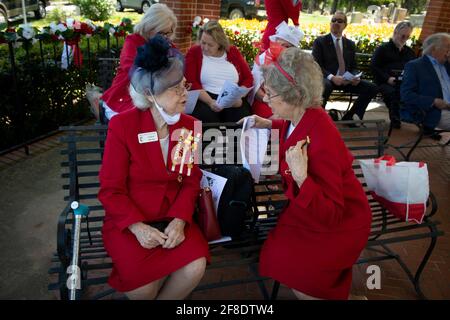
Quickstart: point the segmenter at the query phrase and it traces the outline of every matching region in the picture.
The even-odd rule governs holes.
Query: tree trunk
[[[339,5],[339,0],[333,0],[331,12],[331,14],[333,14],[337,11],[338,3]]]
[[[322,2],[321,15],[325,14],[324,13],[325,7],[327,3],[327,0],[325,0]]]
[[[316,6],[316,0],[311,0],[309,1],[308,12],[309,14],[313,13],[314,10]]]

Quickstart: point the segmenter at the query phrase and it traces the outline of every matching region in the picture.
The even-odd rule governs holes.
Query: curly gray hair
[[[306,108],[320,105],[322,103],[323,81],[323,75],[321,69],[311,54],[307,53],[296,47],[292,47],[284,50],[279,57],[277,61],[279,65],[286,73],[292,77],[293,82],[289,81],[287,77],[273,64],[267,66],[263,66],[263,76],[266,84],[276,92],[287,103],[296,106]]]

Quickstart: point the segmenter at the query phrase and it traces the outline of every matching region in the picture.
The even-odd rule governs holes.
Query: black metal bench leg
[[[259,288],[264,300],[269,300],[269,294],[267,289],[265,285],[263,280],[257,280],[257,284]],[[250,267],[250,272],[259,277],[259,274],[257,268],[257,264],[251,264]]]
[[[409,161],[411,155],[422,139],[424,134],[424,130],[423,127],[420,127],[419,130],[419,136],[417,140],[407,154],[405,158],[406,161]]]
[[[272,292],[270,300],[275,300],[277,299],[278,291],[279,291],[280,283],[278,281],[274,281]]]
[[[423,271],[433,251],[437,241],[437,236],[432,236],[431,239],[430,244],[418,268],[414,277],[414,286],[416,291],[420,298],[421,299],[425,300],[426,298],[422,291],[420,287],[420,278]],[[436,234],[437,230],[436,226],[432,225],[433,226],[429,226],[429,228],[432,234]]]

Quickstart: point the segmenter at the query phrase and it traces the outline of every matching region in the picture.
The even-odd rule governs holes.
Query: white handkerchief
[[[362,72],[358,73],[359,74],[354,75],[351,73],[347,71],[346,71],[343,76],[344,80],[350,81],[356,78],[360,78],[362,76]]]

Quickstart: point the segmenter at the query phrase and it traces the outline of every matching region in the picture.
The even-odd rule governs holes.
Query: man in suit
[[[446,33],[437,33],[430,36],[424,41],[422,57],[409,62],[405,65],[405,70],[400,92],[403,105],[400,111],[402,119],[409,122],[418,122],[424,125],[424,133],[428,135],[433,135],[436,127],[446,130],[450,130],[450,34]]]
[[[371,68],[375,78],[375,82],[383,96],[383,99],[389,111],[389,115],[391,122],[391,126],[398,129],[401,127],[400,116],[400,76],[406,63],[416,58],[414,51],[406,45],[407,40],[409,39],[413,30],[412,24],[407,21],[402,21],[395,27],[393,36],[388,42],[384,43],[375,50],[371,60]]]
[[[352,120],[355,114],[362,120],[366,109],[369,103],[377,93],[377,86],[370,82],[355,78],[350,81],[344,79],[343,76],[346,71],[356,75],[356,47],[354,42],[341,36],[347,25],[347,19],[345,14],[341,11],[337,11],[332,18],[330,25],[330,34],[318,38],[314,41],[312,53],[315,59],[322,69],[324,79],[323,106],[325,107],[327,101],[333,90],[340,89],[346,92],[354,93],[360,95],[354,103],[350,110],[345,114],[342,120]]]

